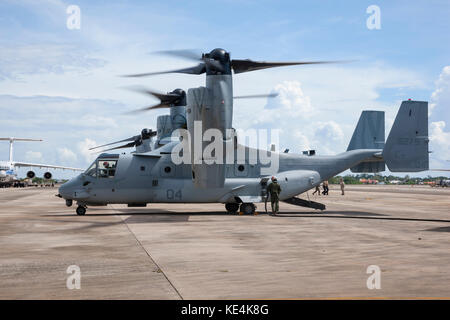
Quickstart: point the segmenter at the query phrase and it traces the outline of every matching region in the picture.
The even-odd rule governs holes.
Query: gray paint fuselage
[[[76,200],[83,204],[131,203],[162,203],[175,202],[182,203],[235,202],[240,200],[244,202],[258,202],[263,201],[261,194],[261,179],[271,177],[260,175],[262,165],[244,163],[244,170],[239,171],[239,164],[226,164],[226,176],[224,188],[198,188],[194,186],[190,164],[174,165],[171,160],[171,153],[167,154],[167,147],[165,153],[157,156],[149,156],[145,154],[120,154],[115,176],[111,178],[99,178],[82,174],[61,186],[59,191],[63,198]],[[360,149],[345,152],[334,156],[308,156],[297,154],[279,153],[279,169],[276,175],[282,189],[280,196],[281,200],[300,194],[343,171],[367,159],[378,160],[375,156],[382,151],[377,149]]]

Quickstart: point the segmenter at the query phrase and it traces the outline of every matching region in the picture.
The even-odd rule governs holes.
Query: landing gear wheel
[[[85,215],[86,211],[86,208],[82,206],[78,206],[76,210],[77,215]]]
[[[254,214],[255,210],[256,210],[256,206],[252,203],[242,203],[240,206],[240,211],[244,214]]]
[[[227,211],[227,212],[232,213],[236,213],[239,209],[239,204],[237,203],[227,203],[226,202],[225,207]]]

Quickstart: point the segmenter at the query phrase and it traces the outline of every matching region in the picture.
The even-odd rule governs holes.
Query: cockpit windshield
[[[97,175],[97,160],[93,162],[85,172],[85,175],[96,177]]]
[[[98,159],[98,177],[103,178],[105,178],[114,177],[117,163],[117,160],[102,159]]]
[[[91,164],[84,174],[89,176],[101,178],[113,178],[115,175],[119,155],[113,154],[109,154],[103,153]]]

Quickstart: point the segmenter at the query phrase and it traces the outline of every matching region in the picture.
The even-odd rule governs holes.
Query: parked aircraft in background
[[[44,141],[40,139],[17,138],[12,137],[0,138],[0,140],[9,141],[10,145],[9,152],[9,161],[0,161],[0,187],[8,187],[19,181],[17,177],[16,167],[30,167],[39,168],[58,169],[78,171],[84,171],[83,169],[77,168],[60,166],[44,164],[40,164],[23,162],[13,160],[13,145],[14,141]],[[36,176],[35,172],[30,169],[27,173],[27,177],[31,179]],[[53,174],[49,171],[44,173],[43,179],[51,179]]]

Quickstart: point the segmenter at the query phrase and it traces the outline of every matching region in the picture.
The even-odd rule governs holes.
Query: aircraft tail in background
[[[428,145],[429,141],[428,134],[428,102],[422,101],[403,101],[398,112],[382,153],[383,158],[391,172],[416,172],[429,170],[429,154]]]
[[[350,141],[347,151],[361,149],[383,149],[385,138],[385,113],[382,111],[366,111],[368,110],[362,112],[357,125]],[[353,172],[366,173],[385,171],[385,163],[376,159],[373,161],[369,160],[363,162],[349,169]]]

